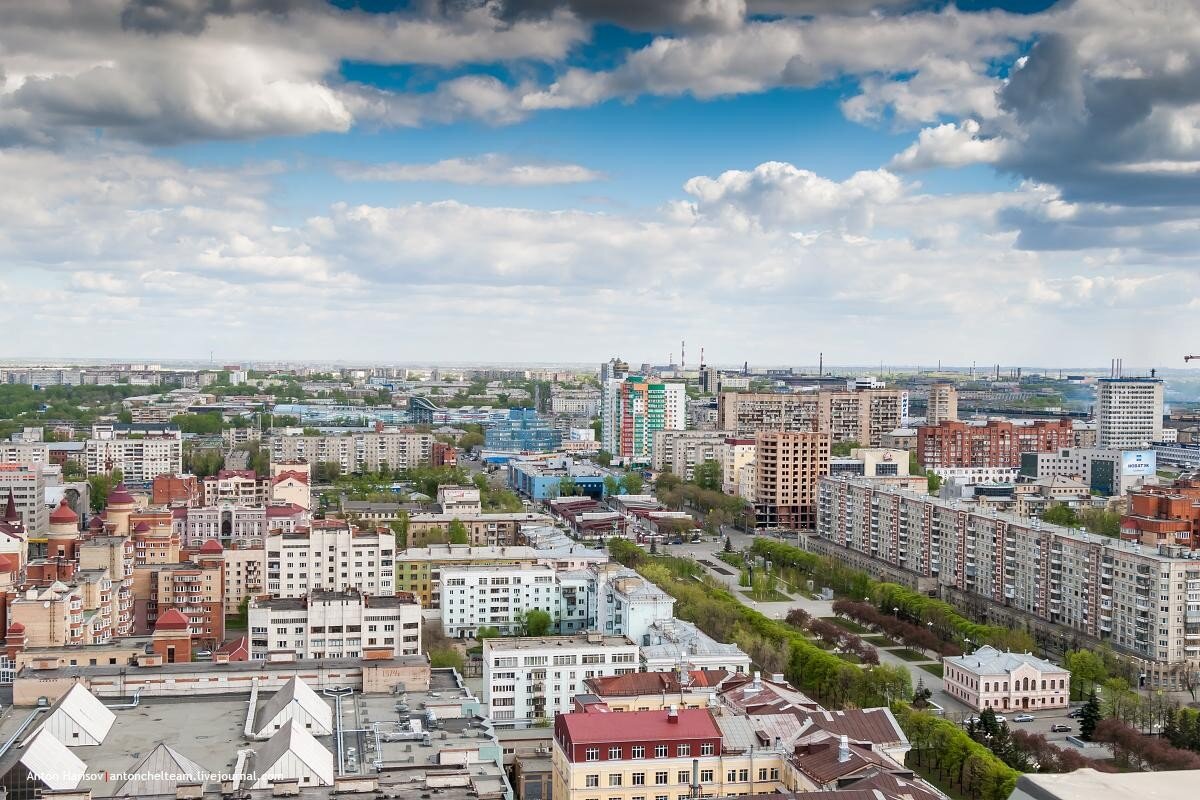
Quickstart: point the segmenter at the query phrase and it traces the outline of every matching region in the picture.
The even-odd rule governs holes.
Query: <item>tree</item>
[[[114,488],[122,481],[123,477],[121,470],[115,468],[111,473],[91,476],[88,480],[90,491],[90,506],[93,513],[100,513],[106,506],[109,493]]]
[[[923,708],[927,707],[932,696],[932,691],[927,688],[924,683],[923,677],[919,677],[918,682],[914,691],[912,704],[914,708]]]
[[[469,544],[469,534],[468,530],[463,522],[455,517],[450,523],[448,532],[450,544]]]
[[[401,550],[406,549],[408,545],[409,517],[407,511],[400,511],[397,519],[388,524],[395,536],[397,550]]]
[[[1108,673],[1102,658],[1094,652],[1089,650],[1071,650],[1064,655],[1063,666],[1071,672],[1072,693],[1075,698],[1082,698],[1086,692],[1094,690],[1095,686],[1107,679]]]
[[[832,457],[846,457],[850,456],[852,450],[861,447],[857,441],[847,440],[848,441],[837,442],[832,445],[830,453]]]
[[[927,489],[930,494],[936,494],[939,490],[942,484],[942,479],[932,470],[926,470],[927,485]]]
[[[492,638],[498,638],[500,635],[498,628],[491,626],[483,626],[477,629],[475,638],[482,643],[485,639]]]
[[[1079,526],[1079,521],[1074,510],[1063,504],[1056,504],[1044,510],[1041,516],[1042,520],[1049,523],[1072,528]]]
[[[634,495],[641,494],[644,486],[644,481],[640,473],[636,472],[628,472],[622,478],[620,483],[625,494]]]
[[[709,459],[694,467],[693,474],[693,483],[702,488],[712,491],[720,491],[722,487],[723,470],[721,464],[715,460]]]
[[[470,452],[473,448],[485,445],[485,436],[479,432],[472,431],[464,434],[458,441],[458,447],[463,450]]]
[[[559,479],[558,492],[559,497],[571,497],[582,493],[581,489],[572,476],[565,476]]]
[[[724,552],[729,553],[733,552],[733,548],[730,537],[726,535],[723,550]]]
[[[606,467],[611,464],[613,457],[612,453],[601,449],[597,454],[596,459],[597,463]]]
[[[538,609],[531,609],[526,611],[521,615],[520,624],[522,635],[527,636],[544,636],[550,633],[553,623],[551,615],[546,611]]]
[[[1100,704],[1094,688],[1089,695],[1088,699],[1082,709],[1080,717],[1080,730],[1081,738],[1086,741],[1091,741],[1092,737],[1097,726],[1101,719],[1101,711]]]
[[[82,465],[76,459],[68,459],[63,466],[63,474],[64,480],[71,481],[75,481],[84,480],[86,476]]]
[[[180,414],[172,417],[171,422],[179,427],[181,432],[185,433],[213,435],[221,433],[226,426],[220,413],[200,413],[198,414]]]

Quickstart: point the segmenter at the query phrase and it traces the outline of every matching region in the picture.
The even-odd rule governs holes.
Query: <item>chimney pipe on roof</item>
[[[841,734],[838,755],[838,759],[839,763],[844,763],[850,760],[850,753],[848,739],[847,735]]]
[[[675,704],[668,707],[667,721],[670,723],[678,723],[678,708]]]

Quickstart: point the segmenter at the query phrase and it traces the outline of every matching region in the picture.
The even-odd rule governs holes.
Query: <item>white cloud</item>
[[[477,157],[445,159],[434,163],[418,164],[388,163],[362,164],[339,164],[335,170],[342,177],[353,180],[388,181],[398,182],[413,181],[425,181],[498,186],[531,186],[578,183],[600,180],[604,175],[580,165],[551,163],[519,162],[501,154],[489,153]]]
[[[891,167],[902,170],[914,170],[938,167],[960,167],[972,164],[995,163],[1004,155],[1005,142],[999,138],[983,139],[979,137],[980,125],[976,120],[968,119],[959,124],[949,123],[921,130],[918,140],[892,159]]]

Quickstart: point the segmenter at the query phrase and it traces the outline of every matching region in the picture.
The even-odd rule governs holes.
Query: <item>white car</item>
[[[1004,723],[1007,721],[1005,716],[996,714],[998,715],[995,715],[995,719],[997,723]]]
[[[1031,722],[1035,720],[1034,716],[1030,714],[1021,714],[1014,717],[1014,722],[1020,723],[1025,722]]]

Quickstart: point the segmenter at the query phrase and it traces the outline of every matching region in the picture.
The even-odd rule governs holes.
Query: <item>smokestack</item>
[[[847,735],[841,734],[838,755],[838,759],[839,763],[844,763],[850,760],[850,753],[848,739]]]

